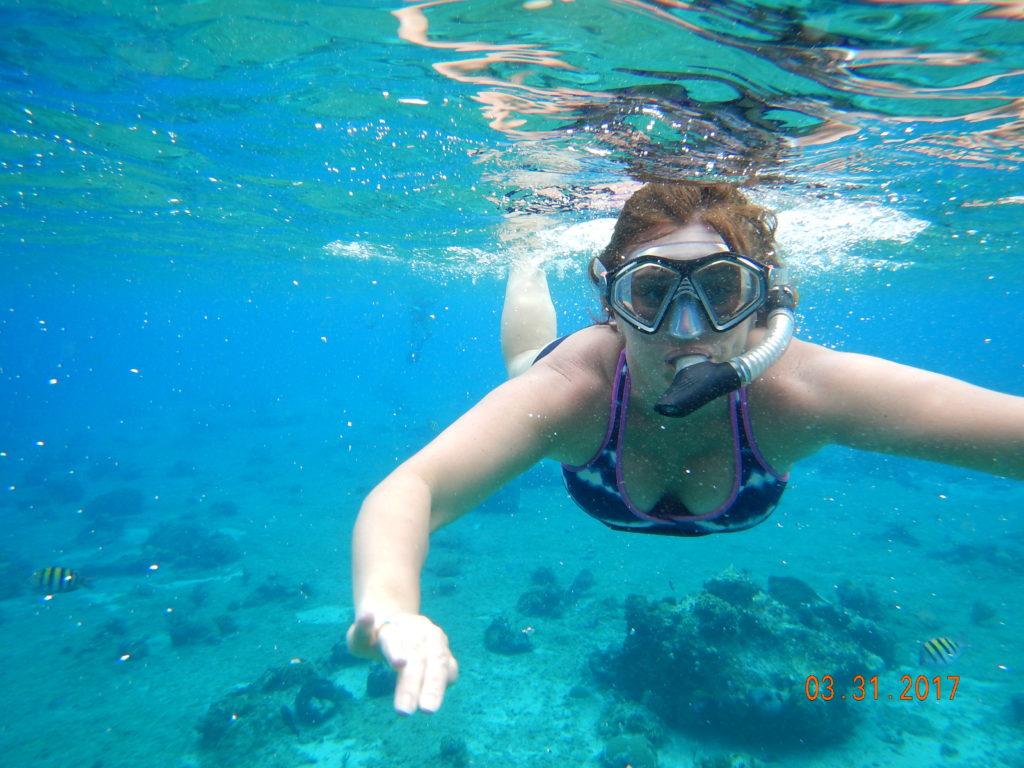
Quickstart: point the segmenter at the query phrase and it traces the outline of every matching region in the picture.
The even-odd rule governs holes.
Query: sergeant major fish
[[[35,588],[48,595],[73,591],[83,585],[82,579],[77,571],[69,568],[57,567],[48,567],[35,572],[32,577],[32,583]]]
[[[919,654],[919,663],[924,666],[943,666],[951,663],[961,656],[962,649],[959,643],[949,637],[936,637],[925,641],[921,646]]]

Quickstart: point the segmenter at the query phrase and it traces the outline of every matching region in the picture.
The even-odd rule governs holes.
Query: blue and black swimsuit
[[[730,394],[729,400],[736,472],[729,498],[717,510],[694,516],[675,497],[665,496],[648,512],[641,511],[630,499],[623,484],[619,460],[627,417],[630,387],[630,378],[623,351],[619,357],[612,391],[609,423],[603,443],[593,458],[582,466],[562,465],[564,482],[571,498],[587,513],[615,530],[690,537],[743,530],[763,522],[774,511],[785,489],[788,476],[776,472],[760,453],[754,439],[750,419],[746,387]]]

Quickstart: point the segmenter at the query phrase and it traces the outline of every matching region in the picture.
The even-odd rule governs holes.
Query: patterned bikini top
[[[729,498],[717,510],[694,516],[673,496],[665,496],[648,512],[641,511],[629,498],[623,485],[619,458],[626,423],[630,388],[630,378],[623,351],[620,355],[613,388],[608,428],[602,446],[591,460],[582,466],[562,465],[564,481],[570,496],[582,509],[614,530],[692,537],[748,529],[766,520],[780,501],[788,476],[777,473],[762,456],[753,437],[745,387],[729,395],[730,412],[736,472]]]

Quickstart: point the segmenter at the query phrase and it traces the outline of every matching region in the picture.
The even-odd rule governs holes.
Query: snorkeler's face
[[[695,338],[705,333],[709,324],[715,331],[724,332],[737,325],[758,310],[766,301],[769,271],[765,266],[741,254],[722,250],[725,244],[720,237],[709,237],[699,230],[691,233],[688,226],[674,230],[687,240],[663,242],[668,235],[644,243],[629,254],[623,263],[606,275],[606,300],[620,318],[643,332],[654,333],[664,326],[671,333],[681,339]]]
[[[631,371],[636,366],[670,382],[675,373],[675,362],[685,355],[701,355],[719,363],[745,352],[747,337],[754,323],[754,311],[763,301],[766,282],[756,270],[764,268],[751,261],[749,280],[746,276],[748,268],[744,265],[740,278],[729,272],[718,278],[713,270],[700,287],[701,295],[694,291],[680,291],[660,313],[654,329],[637,327],[636,318],[643,318],[645,293],[641,284],[634,285],[630,296],[634,319],[627,318],[622,309],[615,309],[619,321],[617,325],[626,339]],[[617,272],[630,272],[630,261],[643,261],[645,254],[656,253],[660,263],[671,271],[687,272],[691,267],[707,270],[708,266],[698,266],[721,260],[708,257],[723,253],[721,262],[712,266],[720,273],[738,267],[722,236],[703,222],[694,221],[639,244]],[[715,286],[727,283],[749,292],[748,305],[734,308],[739,316],[732,322],[722,322],[728,303],[719,304],[720,310],[713,319],[710,315],[715,309]],[[679,261],[678,271],[673,269],[673,263]]]

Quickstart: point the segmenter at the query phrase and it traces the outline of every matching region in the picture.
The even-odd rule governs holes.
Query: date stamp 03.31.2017
[[[809,674],[805,683],[805,692],[808,700],[816,701],[849,700],[860,701],[885,699],[889,700],[922,701],[933,698],[937,700],[954,700],[960,680],[958,675],[936,676],[916,675],[903,675],[898,686],[892,692],[880,691],[878,676],[867,677],[855,674],[847,685],[829,675],[818,676]]]

